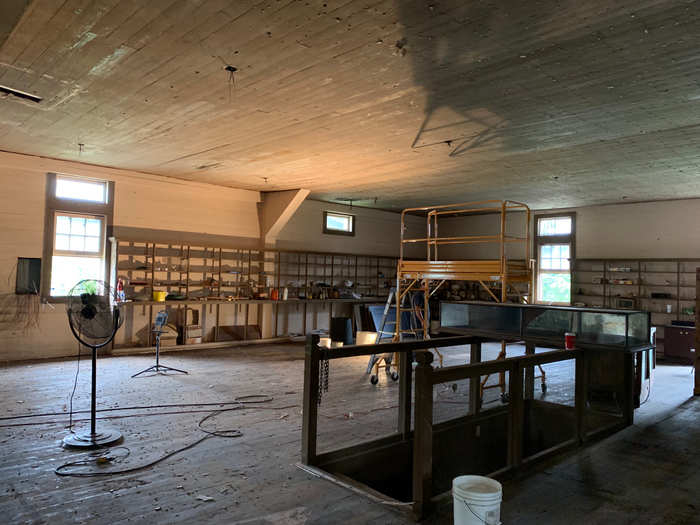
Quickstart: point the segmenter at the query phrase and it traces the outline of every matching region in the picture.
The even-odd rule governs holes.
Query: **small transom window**
[[[568,235],[572,233],[572,221],[571,217],[554,217],[552,218],[543,218],[538,220],[538,235],[541,236]]]
[[[355,231],[355,215],[326,211],[324,214],[324,233],[347,235],[354,235]]]
[[[68,199],[103,203],[107,203],[107,182],[59,176],[56,177],[56,197],[62,199]]]

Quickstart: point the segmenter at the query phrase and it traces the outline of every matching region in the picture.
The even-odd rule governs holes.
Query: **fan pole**
[[[96,353],[97,351],[95,347],[92,347],[92,373],[91,396],[91,421],[90,432],[93,439],[96,437],[96,386],[97,382],[96,363]]]
[[[119,302],[115,300],[115,295],[105,282],[93,280],[82,280],[71,289],[67,309],[70,330],[80,344],[90,348],[92,350],[90,429],[78,432],[72,432],[63,438],[63,445],[77,447],[91,447],[108,445],[121,439],[121,433],[115,429],[101,427],[99,433],[96,426],[97,372],[97,349],[105,346],[113,340],[122,320],[119,314]],[[87,342],[84,337],[91,341]]]

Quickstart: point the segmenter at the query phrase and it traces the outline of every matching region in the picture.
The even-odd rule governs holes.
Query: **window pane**
[[[74,251],[83,251],[84,249],[84,237],[78,236],[70,236],[69,250]]]
[[[552,257],[555,258],[559,258],[561,255],[561,246],[559,245],[554,245],[552,248]]]
[[[540,273],[538,281],[539,285],[539,300],[543,302],[570,303],[571,275],[566,273]]]
[[[66,178],[58,177],[56,181],[56,197],[97,202],[105,202],[106,186],[106,182],[85,181]]]
[[[85,223],[86,219],[81,217],[71,217],[71,235],[85,235]]]
[[[103,271],[103,261],[101,258],[89,257],[53,256],[52,259],[51,282],[51,296],[63,296],[67,295],[73,286],[83,279],[94,279],[101,280],[104,278]]]
[[[86,219],[86,235],[97,237],[99,237],[101,233],[100,228],[101,230],[101,221],[97,219]]]
[[[92,252],[96,253],[100,251],[99,246],[99,238],[97,237],[85,237],[85,251]]]
[[[69,235],[57,234],[56,237],[55,249],[60,250],[68,250],[69,248]]]
[[[570,256],[570,249],[569,245],[561,245],[561,257],[563,258],[567,258],[567,260]]]
[[[328,213],[326,217],[326,228],[328,229],[340,231],[351,232],[352,230],[352,217],[350,216],[336,214],[332,214]]]
[[[70,233],[70,217],[66,216],[58,216],[56,224],[56,233],[61,233],[66,234]]]
[[[541,257],[544,258],[551,258],[552,256],[552,245],[545,245],[541,247]]]
[[[571,217],[553,217],[555,218],[538,219],[538,234],[542,236],[553,235],[566,235],[571,233],[572,222]]]

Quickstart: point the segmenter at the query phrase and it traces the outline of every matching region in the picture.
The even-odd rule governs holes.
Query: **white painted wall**
[[[260,197],[258,192],[225,188],[82,164],[0,152],[0,294],[13,290],[14,280],[8,280],[18,257],[42,257],[46,172],[53,172],[98,178],[115,181],[115,225],[242,237],[256,239],[260,236],[257,207]],[[573,209],[577,215],[577,256],[583,258],[700,257],[700,199],[612,205]],[[279,235],[277,248],[397,256],[399,249],[400,214],[306,200]],[[74,355],[76,345],[68,329],[62,304],[55,307],[42,306],[40,329],[24,332],[20,329],[8,330],[5,324],[0,326],[0,361]],[[350,212],[357,216],[355,237],[327,235],[322,234],[323,210]],[[441,226],[441,235],[495,232],[498,228],[493,216],[477,216],[467,219],[456,219]],[[474,244],[465,251],[455,247],[442,247],[441,258],[492,258],[498,253]],[[410,216],[407,237],[425,236],[424,220]],[[319,308],[318,314],[307,313],[307,326],[311,327],[315,316],[318,328],[327,326],[327,313]],[[524,216],[512,215],[512,232],[523,226]],[[413,249],[407,255],[423,257],[424,251]]]
[[[294,249],[325,252],[333,252],[369,255],[381,255],[397,257],[399,253],[401,218],[400,213],[307,200],[300,207],[279,235],[276,247],[283,249]],[[353,214],[356,218],[356,235],[351,237],[339,235],[323,234],[323,211],[333,211]],[[280,315],[280,333],[292,332],[301,334],[303,325],[303,307],[295,305],[282,305],[280,311],[287,315]],[[306,328],[329,329],[329,306],[309,305],[306,314]],[[425,236],[425,221],[409,215],[406,220],[407,228],[406,237],[416,237]],[[333,308],[333,316],[349,316],[351,312],[351,305],[336,304]],[[415,246],[407,244],[406,257],[414,257],[423,255],[424,251],[417,251]]]
[[[0,294],[14,291],[14,278],[7,280],[13,272],[18,257],[42,257],[44,225],[46,173],[53,172],[115,181],[115,198],[114,225],[255,238],[259,237],[257,207],[260,197],[259,192],[233,189],[160,177],[139,173],[16,154],[0,152],[0,283]],[[68,329],[63,305],[56,305],[54,309],[45,304],[40,315],[40,329],[25,332],[20,329],[13,329],[6,323],[0,324],[0,361],[71,355],[75,354],[76,344]]]
[[[576,256],[582,258],[700,258],[700,199],[681,200],[608,205],[574,208],[532,211],[534,229],[534,218],[539,214],[576,212]],[[447,219],[439,224],[441,236],[498,233],[499,215],[482,215],[465,218]],[[441,247],[441,253],[444,257],[475,258],[498,258],[498,246],[477,245],[467,246]],[[524,232],[524,213],[509,215],[508,223],[511,233]]]
[[[307,200],[301,205],[296,213],[282,230],[275,246],[282,249],[294,249],[325,252],[352,253],[354,254],[399,256],[400,214],[396,213],[359,207],[353,207],[312,200]],[[355,236],[323,234],[323,211],[333,211],[352,214],[356,216],[356,229]],[[415,225],[415,231],[422,231],[422,223],[414,218],[410,218],[411,225]]]
[[[570,209],[576,213],[576,242],[577,258],[693,258],[700,257],[700,199],[681,200],[600,206]]]

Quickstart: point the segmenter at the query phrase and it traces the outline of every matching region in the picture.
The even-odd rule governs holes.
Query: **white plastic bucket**
[[[500,508],[502,497],[502,487],[499,482],[487,477],[471,475],[465,475],[454,478],[452,488],[455,525],[500,525]]]

